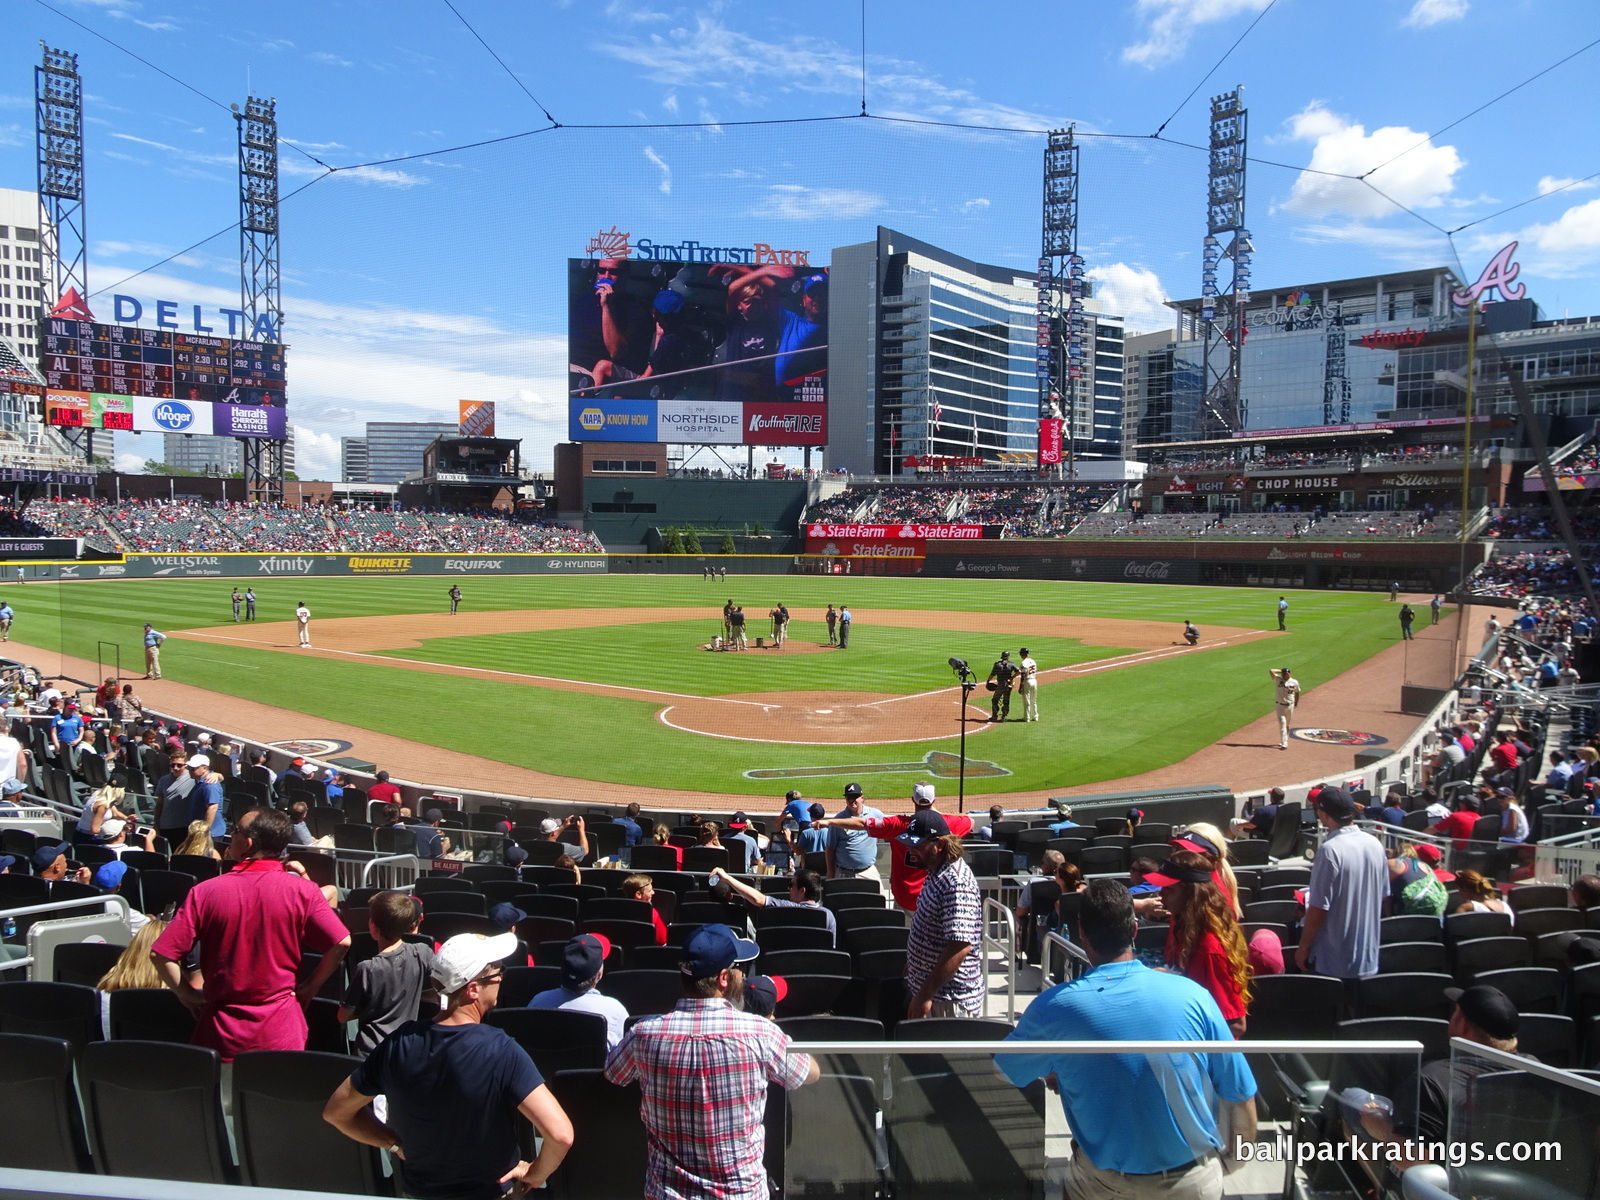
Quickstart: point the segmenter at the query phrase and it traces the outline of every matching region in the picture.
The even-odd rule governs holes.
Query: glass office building
[[[410,474],[422,471],[423,450],[437,437],[458,435],[459,425],[453,422],[367,422],[365,429],[367,475],[364,482],[394,484],[402,483]]]
[[[982,459],[1000,465],[1032,466],[1037,452],[1038,388],[1035,364],[1037,293],[1034,273],[973,262],[893,230],[879,226],[875,241],[834,249],[830,284],[829,465],[860,474],[898,474],[907,455]],[[1072,451],[1079,457],[1119,458],[1122,428],[1122,321],[1090,310],[1084,339],[1095,365],[1063,408],[1071,423]]]

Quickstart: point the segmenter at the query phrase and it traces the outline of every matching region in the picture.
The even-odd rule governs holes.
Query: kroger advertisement
[[[248,437],[283,439],[287,436],[285,408],[277,406],[232,404],[52,390],[45,395],[46,423],[60,427],[99,428],[140,432],[203,434],[241,438]]]
[[[750,253],[746,261],[729,252],[720,261],[635,258],[626,234],[607,243],[608,257],[569,260],[569,435],[575,440],[822,446],[826,442],[828,268],[810,266],[801,252]]]

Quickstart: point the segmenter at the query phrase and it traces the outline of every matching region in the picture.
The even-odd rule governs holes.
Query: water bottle
[[[7,917],[0,921],[0,938],[8,939],[15,936],[17,928],[15,918]]]

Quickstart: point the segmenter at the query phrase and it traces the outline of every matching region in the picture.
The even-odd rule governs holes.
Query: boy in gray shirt
[[[421,907],[412,896],[396,891],[382,891],[370,897],[368,930],[378,944],[378,953],[355,966],[338,1017],[339,1022],[359,1021],[355,1051],[364,1056],[404,1023],[415,1020],[434,963],[431,946],[402,940],[402,934],[417,932],[421,918]]]

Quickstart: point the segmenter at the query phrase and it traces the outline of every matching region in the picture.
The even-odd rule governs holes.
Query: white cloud
[[[1413,208],[1439,207],[1454,187],[1454,177],[1466,164],[1453,146],[1417,145],[1428,136],[1403,126],[1384,126],[1367,134],[1366,128],[1328,110],[1319,102],[1313,102],[1289,121],[1291,138],[1314,143],[1308,169],[1297,177],[1289,197],[1279,208],[1304,217],[1326,217],[1338,214],[1356,218],[1373,218],[1394,215],[1395,207],[1372,189],[1376,187],[1399,204]],[[1372,188],[1353,178],[1338,178],[1334,175],[1357,176],[1381,163],[1386,164],[1368,176]]]
[[[115,467],[119,472],[131,474],[142,473],[146,456],[137,453],[117,452],[115,456]]]
[[[335,169],[334,179],[405,189],[429,183],[425,177],[394,168],[379,166],[355,166]],[[279,162],[280,175],[304,177],[320,176],[327,173],[324,168],[297,155],[282,155]]]
[[[980,212],[987,209],[991,206],[991,202],[988,198],[977,197],[964,202],[960,207],[961,212],[969,214]]]
[[[806,220],[825,218],[855,218],[865,216],[880,209],[885,204],[881,196],[858,190],[834,188],[814,188],[791,184],[778,184],[769,186],[768,195],[752,211],[751,215],[783,219]]]
[[[1553,278],[1589,277],[1600,262],[1600,198],[1567,208],[1555,221],[1534,224],[1517,231],[1480,234],[1471,241],[1473,252],[1486,256],[1494,253],[1509,241],[1515,240],[1520,244],[1515,258],[1522,263],[1526,273]]]
[[[301,479],[323,479],[338,480],[341,475],[341,445],[339,436],[321,433],[300,423],[294,423],[295,472]]]
[[[662,171],[659,189],[663,194],[670,194],[672,189],[672,169],[658,153],[652,147],[647,145],[643,151],[644,157]]]
[[[236,154],[212,154],[187,149],[119,132],[113,132],[110,137],[157,149],[167,153],[182,161],[207,165],[231,165],[237,162]]]
[[[1153,68],[1183,55],[1194,31],[1199,26],[1259,12],[1272,0],[1138,0],[1139,15],[1147,24],[1145,40],[1124,48],[1122,60]]]
[[[662,101],[662,108],[671,113],[676,115],[679,111],[680,105],[677,93],[670,91]]]
[[[1165,306],[1168,294],[1156,273],[1148,268],[1117,262],[1105,266],[1090,268],[1086,273],[1095,285],[1095,298],[1101,311],[1125,318],[1127,335],[1171,329],[1175,323],[1173,311]]]
[[[1555,177],[1546,175],[1538,181],[1537,189],[1540,196],[1547,195],[1560,190],[1587,190],[1597,186],[1597,181],[1590,179],[1580,179],[1568,177]]]
[[[1459,20],[1466,16],[1469,6],[1468,0],[1417,0],[1401,24],[1415,28],[1426,28],[1443,22]]]
[[[859,98],[861,83],[860,49],[801,34],[782,42],[765,41],[731,29],[712,16],[700,14],[692,21],[644,38],[616,38],[598,45],[600,52],[640,67],[647,78],[674,88],[695,89],[728,96],[744,105],[758,108],[794,94]],[[1066,118],[1038,114],[984,98],[969,90],[942,83],[918,63],[876,55],[868,58],[871,107],[878,115],[936,119],[961,123],[1039,128],[1064,126]],[[702,120],[711,119],[705,99],[699,99]]]
[[[320,51],[306,55],[310,61],[323,65],[342,67],[350,67],[354,64],[350,61],[332,53]]]

